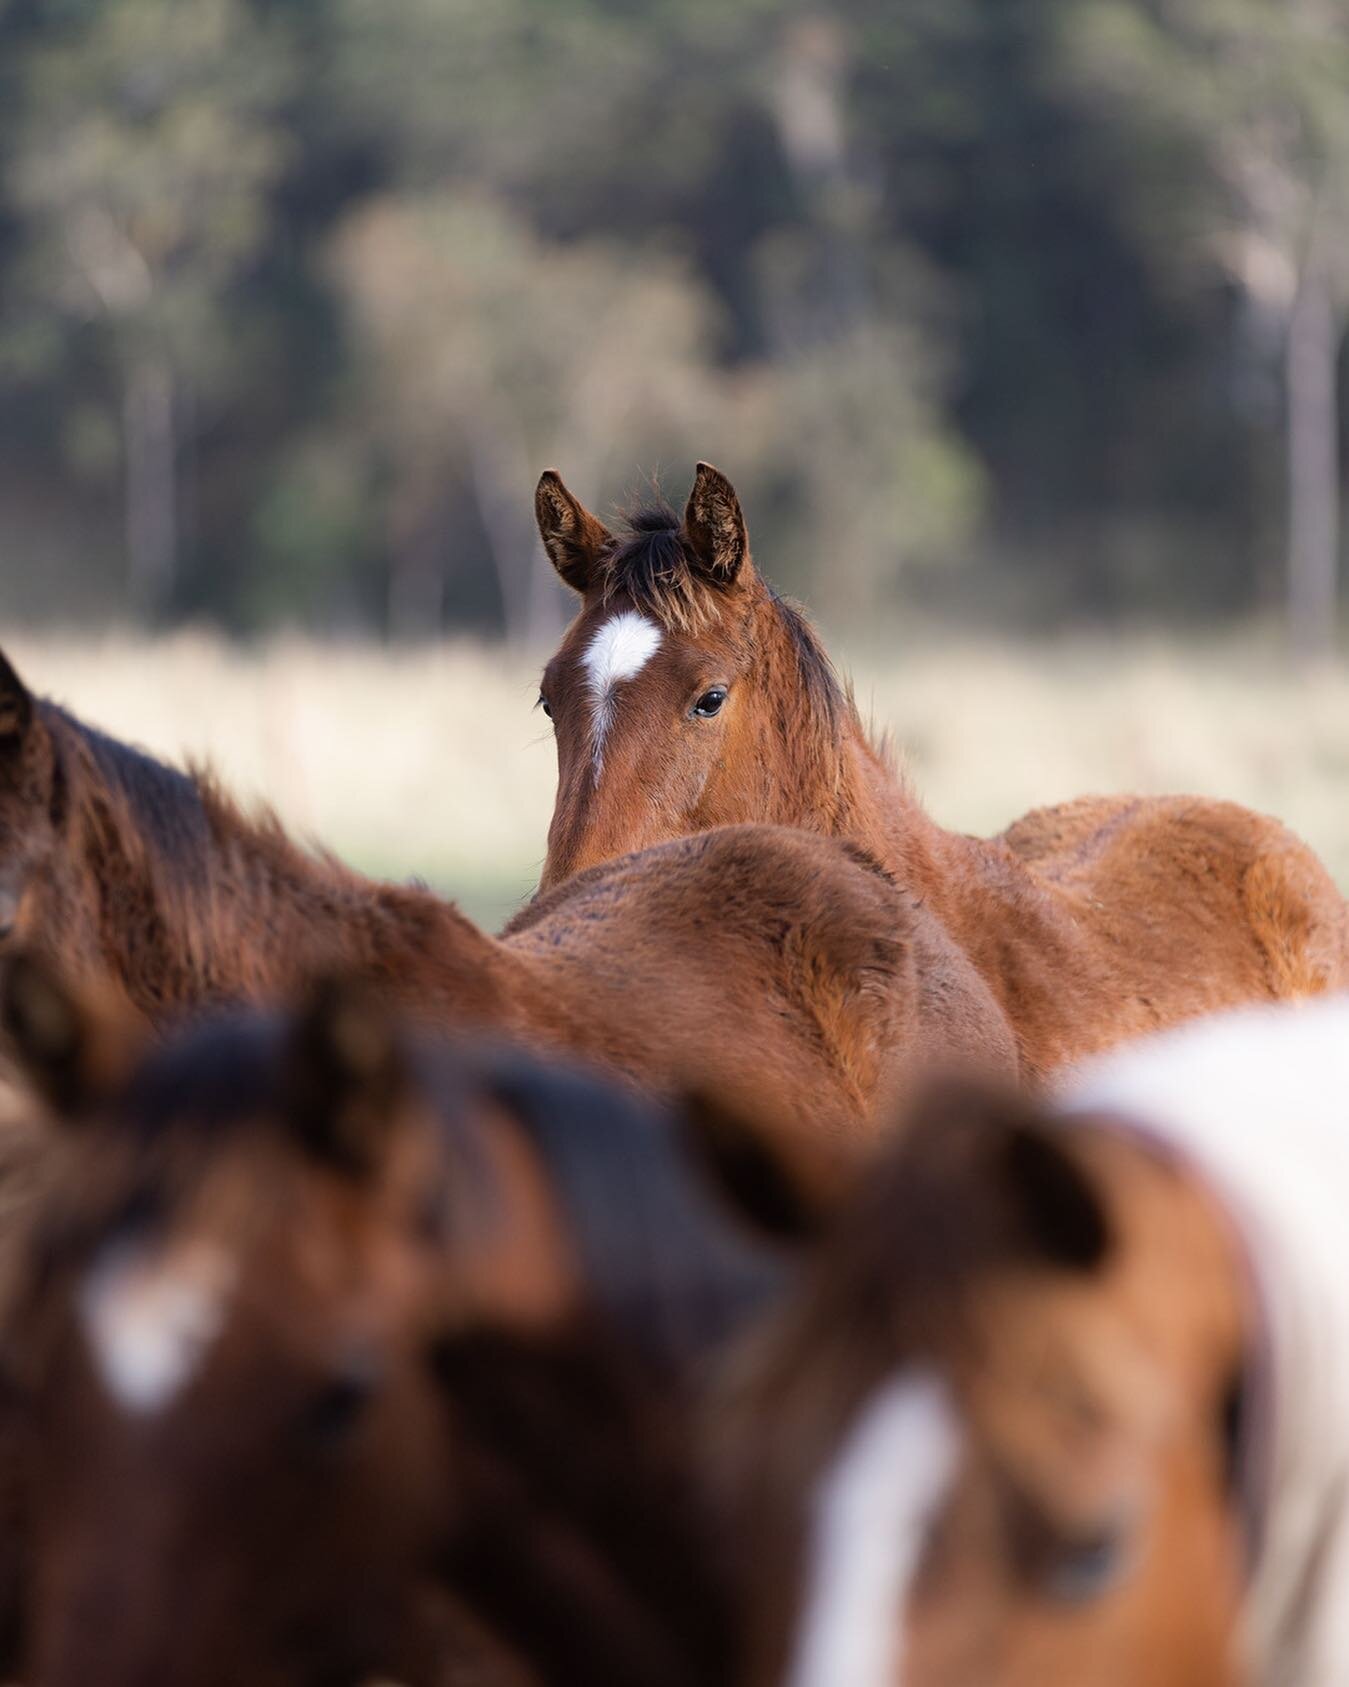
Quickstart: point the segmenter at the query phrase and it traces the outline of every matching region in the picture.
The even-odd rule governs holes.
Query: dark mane
[[[227,1137],[275,1101],[282,1031],[279,1019],[240,1011],[215,1017],[188,1028],[152,1054],[138,1069],[117,1110],[127,1126],[146,1145],[189,1123],[188,1130],[204,1139]]]
[[[57,705],[48,705],[57,719],[84,746],[98,774],[132,814],[144,839],[151,844],[164,865],[181,877],[199,870],[211,839],[208,818],[197,783],[191,776],[96,729]]]
[[[604,598],[626,593],[636,607],[652,615],[667,630],[694,632],[715,615],[715,591],[696,574],[682,539],[680,521],[675,511],[661,500],[625,511],[613,546],[602,560]]]
[[[843,719],[852,707],[851,697],[839,679],[831,659],[810,622],[799,605],[772,592],[771,601],[794,655],[803,688],[815,713],[827,722],[831,736],[836,737]]]
[[[587,1278],[601,1310],[637,1348],[665,1366],[685,1367],[730,1335],[783,1285],[783,1264],[743,1236],[680,1152],[676,1118],[652,1104],[581,1072],[506,1053],[488,1076],[492,1088],[530,1135],[570,1220]]]

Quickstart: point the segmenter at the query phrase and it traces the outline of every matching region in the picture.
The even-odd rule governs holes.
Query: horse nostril
[[[0,942],[8,940],[14,933],[18,919],[21,898],[18,891],[9,889],[0,889]]]

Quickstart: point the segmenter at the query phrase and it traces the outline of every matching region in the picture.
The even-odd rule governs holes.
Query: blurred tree
[[[1303,659],[1322,658],[1332,650],[1337,612],[1340,462],[1337,375],[1349,289],[1349,10],[1332,0],[1173,0],[1151,6],[1117,0],[1093,0],[1073,13],[1065,37],[1065,76],[1084,97],[1101,98],[1130,133],[1131,149],[1140,161],[1160,162],[1167,173],[1158,180],[1145,168],[1135,170],[1140,232],[1156,262],[1219,264],[1248,297],[1247,321],[1264,345],[1282,342],[1286,412],[1287,616],[1295,652]],[[1178,157],[1186,160],[1189,193],[1177,194],[1173,169]]]
[[[633,257],[588,244],[549,248],[511,215],[484,201],[380,200],[354,217],[336,239],[335,269],[358,326],[368,379],[360,394],[389,471],[390,626],[397,631],[440,625],[450,539],[443,527],[443,488],[456,469],[473,499],[495,571],[507,635],[525,642],[550,637],[558,629],[562,600],[535,536],[530,491],[542,467],[557,460],[579,486],[594,487],[631,472],[634,461],[653,466],[673,433],[716,405],[708,352],[711,325],[706,301],[681,264],[658,256]]]
[[[120,386],[125,532],[130,602],[143,616],[163,613],[174,592],[180,543],[179,459],[194,429],[193,410],[238,376],[227,301],[230,286],[256,262],[272,234],[268,194],[284,166],[289,143],[279,116],[294,73],[283,33],[245,0],[121,0],[80,10],[29,47],[9,172],[13,204],[30,219],[25,279],[74,322],[96,317],[103,325]]]
[[[0,549],[62,563],[56,608],[130,601],[140,614],[209,614],[241,628],[295,616],[318,626],[487,627],[540,637],[558,602],[535,551],[528,507],[536,472],[551,459],[592,499],[664,461],[681,486],[691,457],[719,458],[750,501],[759,555],[830,616],[868,620],[909,593],[991,616],[1013,604],[1024,618],[1242,612],[1286,570],[1302,649],[1330,638],[1339,460],[1334,367],[1345,307],[1346,9],[1329,0],[738,0],[284,0],[0,0]],[[121,505],[125,546],[106,540]]]

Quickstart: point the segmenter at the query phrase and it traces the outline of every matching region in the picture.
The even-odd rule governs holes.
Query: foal
[[[208,777],[168,768],[35,698],[0,656],[0,945],[21,943],[51,957],[69,976],[111,976],[153,1025],[220,1003],[286,998],[319,965],[359,975],[401,1008],[446,1025],[487,1028],[546,1047],[569,1049],[650,1087],[748,1092],[790,1132],[827,1135],[856,1128],[902,1071],[935,1049],[1009,1070],[1016,1054],[988,989],[923,909],[855,850],[786,830],[749,826],[671,844],[581,876],[522,914],[502,940],[484,934],[451,905],[420,888],[371,882],[332,858],[298,848],[271,817],[247,818]]]
[[[766,585],[751,562],[746,524],[732,486],[717,470],[700,463],[682,522],[663,505],[638,511],[615,536],[582,507],[551,470],[539,482],[536,504],[542,540],[560,576],[582,597],[579,613],[544,673],[540,700],[554,721],[560,773],[543,885],[622,852],[727,823],[766,820],[852,841],[885,866],[924,906],[993,993],[1017,1041],[1025,1076],[1033,1077],[1122,1038],[1244,1001],[1312,994],[1349,982],[1349,923],[1345,903],[1316,857],[1280,824],[1233,805],[1194,798],[1092,798],[1029,814],[989,841],[951,833],[931,821],[869,738],[805,617]]]
[[[1343,1215],[1349,1189],[1349,1002],[1342,998],[1301,1008],[1245,1010],[1125,1047],[1074,1079],[1054,1109],[979,1090],[934,1094],[826,1234],[801,1289],[743,1365],[720,1430],[720,1465],[744,1524],[752,1580],[750,1681],[802,1687],[1136,1687],[1326,1687],[1349,1679],[1349,1288]]]
[[[719,1549],[700,1505],[689,1447],[694,1372],[778,1287],[784,1267],[750,1242],[707,1197],[662,1115],[589,1077],[511,1054],[474,1055],[410,1038],[358,991],[326,988],[294,1015],[220,1017],[137,1056],[121,1019],[85,1008],[40,967],[18,960],[7,977],[2,1011],[19,1060],[56,1115],[45,1188],[19,1234],[3,1312],[7,1449],[19,1451],[17,1509],[24,1561],[15,1625],[21,1678],[39,1687],[338,1686],[378,1671],[420,1687],[448,1663],[433,1589],[445,1588],[494,1644],[478,1649],[483,1670],[514,1660],[567,1687],[712,1687],[731,1680],[731,1637]]]

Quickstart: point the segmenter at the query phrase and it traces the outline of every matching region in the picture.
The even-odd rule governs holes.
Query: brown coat
[[[486,935],[453,906],[422,888],[369,881],[333,858],[297,847],[272,817],[248,818],[206,776],[179,773],[86,727],[53,705],[31,699],[11,673],[9,717],[0,710],[0,900],[7,909],[8,940],[50,957],[69,976],[113,976],[137,1009],[155,1025],[217,1003],[289,998],[319,968],[363,978],[399,1006],[446,1027],[482,1027],[544,1047],[563,1047],[657,1090],[710,1090],[774,1119],[783,1131],[829,1135],[861,1124],[913,1056],[941,1048],[1008,1071],[1015,1058],[1000,1015],[979,978],[954,954],[937,993],[931,957],[947,944],[940,928],[871,861],[843,845],[782,828],[744,827],[675,842],[582,875],[524,912],[501,939]]]
[[[731,823],[769,822],[849,841],[882,864],[944,934],[945,953],[928,988],[942,990],[952,961],[973,970],[997,1003],[1029,1079],[1139,1032],[1238,1003],[1318,993],[1349,982],[1349,921],[1344,900],[1315,854],[1276,821],[1228,803],[1192,797],[1095,797],[1029,814],[992,839],[950,833],[928,816],[869,737],[816,636],[799,611],[773,594],[752,565],[740,503],[723,475],[702,464],[682,522],[668,509],[644,510],[615,538],[549,472],[540,483],[537,503],[542,538],[560,574],[583,598],[580,611],[543,676],[542,696],[558,735],[559,780],[544,886],[627,850]]]

